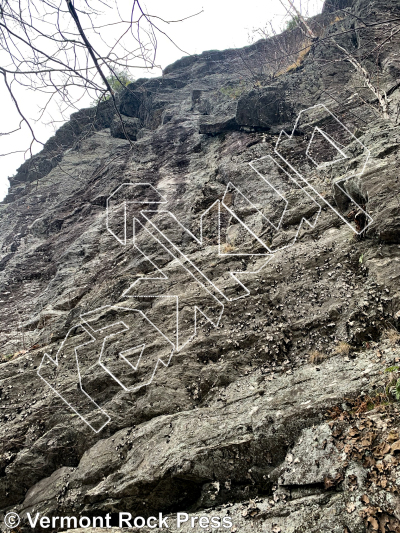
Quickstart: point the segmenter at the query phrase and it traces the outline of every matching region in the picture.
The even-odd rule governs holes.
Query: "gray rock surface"
[[[377,38],[375,25],[360,30],[362,17],[398,16],[398,4],[392,0],[337,2],[309,23],[322,35],[300,58],[297,47],[304,37],[299,29],[239,50],[214,51],[183,58],[166,69],[162,78],[136,81],[120,95],[119,104],[134,144],[122,136],[112,107],[101,104],[101,117],[94,124],[89,110],[82,110],[49,141],[42,152],[21,167],[0,210],[1,375],[0,382],[0,520],[11,510],[20,513],[24,532],[27,512],[63,517],[128,512],[138,516],[171,516],[171,532],[175,515],[232,517],[231,531],[349,533],[399,531],[398,403],[395,399],[399,352],[400,289],[399,123],[381,118],[372,94],[355,88],[361,82],[350,63],[342,61],[327,37],[344,27],[339,43],[358,53],[350,31],[358,23],[359,38],[366,46]],[[381,83],[390,93],[394,107],[399,100],[398,33],[381,48]],[[291,53],[279,65],[271,61],[283,44]],[[121,365],[121,345],[130,347],[131,367]],[[171,337],[179,346],[169,362]],[[179,531],[204,530],[187,522]],[[103,346],[102,327],[113,333]],[[247,83],[249,66],[257,76]],[[309,188],[298,186],[304,176]],[[147,339],[142,353],[139,337]],[[328,131],[332,142],[317,131]],[[122,322],[130,333],[121,334]],[[132,241],[134,217],[136,242]]]
[[[136,142],[138,133],[141,127],[141,122],[139,118],[128,117],[124,115],[121,115],[121,118],[116,115],[112,121],[110,127],[110,132],[112,137],[125,139],[127,138]]]

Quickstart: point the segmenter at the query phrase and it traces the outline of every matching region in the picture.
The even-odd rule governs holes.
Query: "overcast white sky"
[[[189,2],[182,0],[147,0],[146,5],[148,12],[168,20],[180,19],[203,10],[201,14],[188,20],[162,27],[181,48],[192,55],[206,50],[236,48],[249,45],[249,36],[253,29],[265,26],[268,21],[272,20],[277,31],[283,28],[288,17],[287,13],[279,0],[249,0],[245,2],[222,0],[193,0]],[[0,201],[5,196],[8,186],[8,177],[14,175],[17,169],[24,160],[24,154],[18,153],[0,157]],[[9,96],[1,85],[0,92],[2,108],[0,132],[10,131],[18,126],[19,120]],[[27,148],[31,139],[26,127],[11,136],[0,136],[0,154]],[[184,55],[165,38],[159,38],[157,62],[164,68]],[[40,96],[26,90],[19,91],[19,98],[23,100],[28,114],[31,119],[37,118],[41,100]],[[301,7],[304,14],[311,16],[321,11],[324,0],[295,0],[296,7]],[[47,116],[36,124],[36,131],[43,143],[53,134],[54,126],[48,123],[51,118]],[[146,73],[142,71],[132,73],[135,78],[157,75],[161,72],[152,72]],[[90,99],[81,100],[81,108],[90,105]],[[52,119],[60,120],[57,110],[53,108]],[[117,0],[124,3],[131,3],[126,0]]]

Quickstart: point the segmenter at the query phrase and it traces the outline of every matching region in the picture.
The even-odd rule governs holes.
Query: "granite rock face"
[[[400,335],[400,188],[398,175],[400,130],[395,113],[383,120],[373,94],[360,86],[359,74],[339,53],[330,36],[353,53],[380,38],[375,25],[364,27],[362,19],[399,16],[399,5],[392,0],[328,2],[323,14],[309,21],[320,40],[299,49],[305,35],[298,29],[239,50],[213,51],[182,59],[167,68],[161,79],[139,80],[127,87],[117,100],[129,141],[112,106],[105,101],[95,122],[90,110],[81,110],[49,140],[43,151],[20,168],[0,209],[1,378],[0,382],[0,520],[11,510],[20,514],[22,531],[28,531],[26,513],[53,516],[111,516],[117,533],[116,513],[129,511],[134,516],[169,516],[171,531],[205,531],[189,521],[196,516],[230,517],[229,531],[350,533],[400,530],[399,416],[396,397]],[[399,101],[399,34],[393,34],[380,51],[380,82],[390,94],[392,110]],[[173,522],[178,511],[189,517],[179,530]],[[278,62],[277,51],[288,50]]]
[[[141,127],[141,123],[139,118],[135,118],[122,115],[120,117],[116,115],[112,121],[110,127],[110,133],[112,137],[132,140],[133,141],[137,141],[137,135]]]
[[[236,119],[239,125],[260,129],[258,130],[269,130],[274,126],[279,125],[282,130],[282,125],[295,121],[296,116],[291,108],[291,103],[287,96],[285,86],[281,85],[265,87],[248,92],[239,99],[236,116]]]

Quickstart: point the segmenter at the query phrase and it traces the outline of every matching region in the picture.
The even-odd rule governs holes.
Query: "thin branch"
[[[388,98],[386,92],[382,91],[373,84],[369,73],[350,52],[340,45],[338,44],[336,40],[332,38],[332,41],[337,48],[344,54],[346,58],[354,67],[361,75],[363,79],[365,84],[373,93],[378,100],[379,104],[381,108],[382,114],[385,119],[390,119],[389,110],[389,103]]]
[[[94,50],[84,32],[80,23],[77,13],[71,0],[66,0],[67,5],[70,13],[84,42],[95,65],[112,99],[115,110],[119,118],[124,134],[133,148],[133,144],[127,132],[121,115],[116,102],[114,92],[110,85],[108,80],[101,68],[97,60]]]

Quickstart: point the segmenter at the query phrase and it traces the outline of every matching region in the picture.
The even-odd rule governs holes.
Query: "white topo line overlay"
[[[141,310],[126,303],[104,306],[81,315],[79,324],[70,329],[60,346],[55,357],[45,354],[37,372],[40,377],[94,432],[99,433],[112,419],[83,388],[81,372],[82,349],[86,350],[86,356],[99,343],[99,347],[91,366],[87,367],[85,372],[99,366],[125,391],[134,391],[151,384],[159,367],[168,367],[174,354],[180,351],[197,335],[198,316],[202,315],[213,328],[218,327],[224,311],[224,303],[248,296],[250,292],[238,277],[241,271],[229,271],[230,277],[243,292],[240,296],[231,297],[204,272],[161,230],[150,216],[155,211],[138,208],[146,227],[137,218],[133,218],[133,229],[132,250],[141,255],[154,266],[155,274],[137,279],[121,296],[129,301],[153,298],[170,299],[175,302],[176,323],[174,334],[166,334]],[[305,222],[311,228],[315,228],[324,204],[337,214],[356,234],[363,233],[372,222],[370,215],[350,197],[342,185],[346,180],[363,175],[371,153],[327,107],[320,104],[301,111],[296,121],[291,135],[281,131],[274,150],[275,154],[294,172],[295,176],[286,171],[275,159],[267,155],[248,163],[252,171],[284,202],[284,209],[277,223],[263,214],[234,183],[229,182],[222,199],[215,202],[200,216],[199,238],[183,225],[171,211],[161,209],[156,213],[170,216],[169,221],[181,232],[185,232],[200,246],[204,244],[203,221],[212,211],[218,214],[218,257],[234,256],[244,256],[262,259],[261,267],[245,273],[258,274],[278,251],[294,245]],[[279,148],[283,140],[293,139],[302,115],[309,110],[325,110],[350,137],[351,141],[359,144],[365,152],[365,161],[360,172],[352,175],[335,184],[358,210],[365,215],[366,226],[360,232],[311,185],[309,181],[280,153]],[[109,368],[105,359],[105,347],[108,339],[120,339],[122,345],[124,333],[135,330],[122,319],[97,329],[93,325],[99,316],[110,311],[140,318],[167,348],[168,356],[157,357],[153,371],[146,381],[129,387],[114,370]],[[226,201],[226,195],[234,189],[235,194],[250,205],[252,209],[267,221],[275,231],[281,231],[289,200],[270,179],[257,170],[255,164],[267,159],[301,190],[315,206],[314,222],[302,217],[295,234],[290,243],[276,250],[268,243],[263,241],[231,208]],[[137,229],[152,239],[158,247],[171,256],[171,261],[184,270],[189,276],[208,296],[218,310],[215,316],[194,305],[194,328],[184,343],[180,342],[179,302],[182,294],[130,294],[131,290],[139,289],[142,281],[161,281],[169,279],[167,274],[160,269],[141,247],[136,237]],[[106,230],[122,245],[127,247],[127,204],[166,204],[168,200],[150,183],[135,183],[127,182],[120,185],[107,199],[107,211]],[[340,147],[331,135],[319,127],[315,127],[304,154],[317,168],[348,159],[344,146]],[[224,253],[221,247],[221,207],[250,234],[263,250],[256,253]],[[81,396],[74,406],[57,385],[57,377],[69,360],[76,368],[76,379]],[[147,344],[144,338],[118,350],[117,355],[122,365],[134,372],[139,370]],[[319,163],[311,157],[311,147],[316,134],[320,135],[341,155],[340,159]],[[114,205],[121,209],[117,219],[123,226],[119,236],[113,222],[110,211]],[[139,355],[136,364],[131,363],[128,357],[139,350]],[[153,198],[138,198],[142,189],[152,194]],[[9,513],[6,518],[12,519],[15,513]],[[49,376],[49,369],[56,373]],[[77,337],[77,330],[82,334]]]
[[[291,134],[289,136],[283,129],[278,138],[274,151],[285,163],[305,184],[305,186],[312,190],[324,204],[337,214],[341,220],[351,228],[357,235],[361,235],[372,224],[373,220],[371,216],[349,195],[342,185],[345,182],[356,177],[361,177],[364,172],[370,157],[371,152],[324,104],[318,104],[300,112],[298,116]],[[351,202],[357,207],[359,211],[363,213],[367,221],[363,228],[359,231],[334,207],[329,203],[291,163],[282,155],[278,149],[284,137],[290,140],[294,138],[301,116],[309,110],[324,109],[349,135],[353,141],[363,148],[365,152],[365,160],[360,172],[352,174],[342,180],[341,185],[338,181],[335,184]],[[305,153],[317,168],[321,168],[325,164],[335,164],[340,160],[329,161],[318,164],[309,154],[312,143],[317,132],[321,134],[342,156],[341,160],[349,158],[343,151],[334,141],[331,136],[318,127],[315,127]]]

